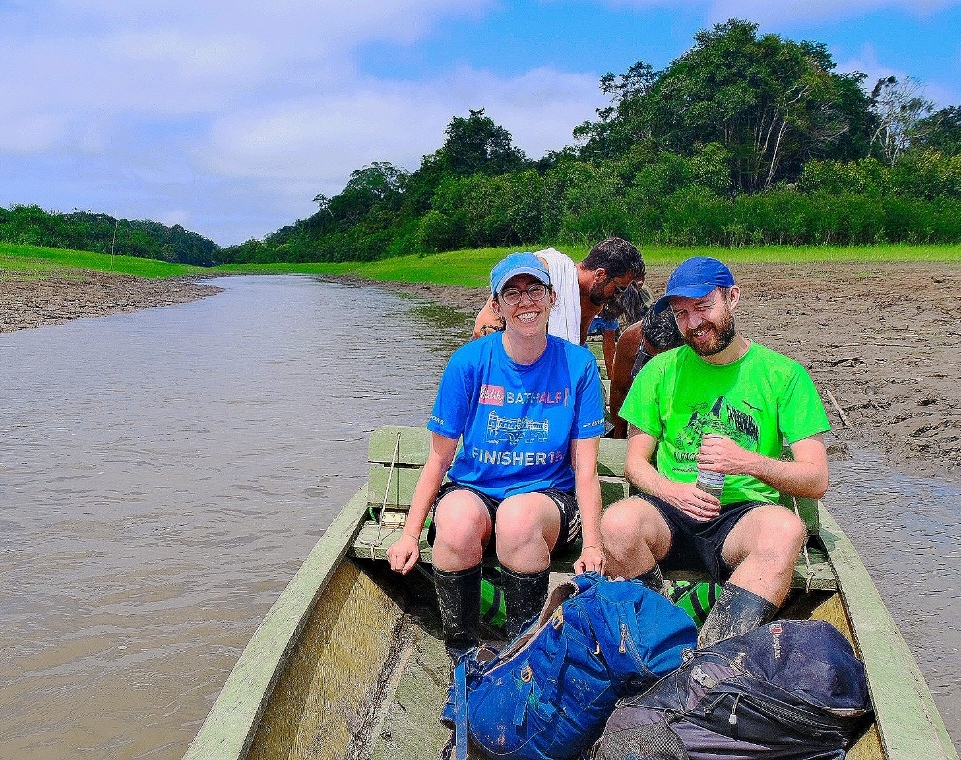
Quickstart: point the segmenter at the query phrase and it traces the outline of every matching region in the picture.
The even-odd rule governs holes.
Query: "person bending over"
[[[622,238],[612,237],[604,240],[595,245],[584,260],[576,264],[565,254],[553,248],[544,249],[534,253],[549,271],[555,294],[555,300],[548,322],[547,332],[582,346],[586,341],[590,324],[604,305],[617,297],[635,280],[643,281],[646,272],[643,259],[635,246]],[[490,298],[474,320],[473,338],[503,328],[503,315],[493,308],[493,298]]]
[[[583,549],[574,564],[575,572],[604,569],[604,555],[600,539],[601,492],[597,472],[598,441],[606,426],[597,363],[591,351],[546,333],[548,317],[555,300],[551,275],[541,260],[532,253],[512,253],[497,264],[491,273],[492,309],[505,320],[505,330],[476,339],[454,352],[444,371],[429,421],[430,451],[414,492],[403,536],[387,550],[391,569],[407,574],[419,559],[418,538],[429,514],[434,513],[428,536],[433,552],[433,574],[447,649],[454,660],[477,643],[483,558],[494,553],[502,567],[502,582],[507,612],[506,633],[511,638],[540,611],[547,596],[551,555],[583,537]]]
[[[733,319],[741,296],[730,270],[716,258],[696,257],[682,263],[670,276],[665,295],[654,304],[655,312],[670,307],[686,345],[653,357],[638,374],[620,411],[629,424],[626,476],[643,494],[614,503],[603,515],[601,527],[610,572],[640,579],[653,588],[662,589],[661,565],[670,568],[700,562],[723,588],[700,633],[699,647],[751,630],[772,618],[788,592],[796,559],[807,535],[801,518],[778,504],[779,491],[801,497],[820,498],[827,490],[829,477],[823,433],[829,429],[828,419],[812,380],[800,364],[740,335]],[[781,461],[782,440],[790,445],[794,461]],[[723,481],[712,485],[698,481],[698,470]]]

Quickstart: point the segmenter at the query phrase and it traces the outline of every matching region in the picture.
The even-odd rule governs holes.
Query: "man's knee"
[[[753,555],[771,562],[781,564],[786,568],[793,567],[799,552],[804,544],[807,536],[806,525],[797,515],[785,508],[777,505],[770,505],[752,510],[736,525],[729,536],[730,546],[725,542],[725,554],[730,554],[734,564],[738,564],[748,556]]]
[[[669,531],[658,510],[645,500],[637,497],[631,497],[615,503],[605,510],[601,519],[601,533],[606,546],[632,544],[643,541],[652,547],[664,541],[665,537],[669,540]]]

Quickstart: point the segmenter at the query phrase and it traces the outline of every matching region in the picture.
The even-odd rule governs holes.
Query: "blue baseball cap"
[[[516,252],[510,254],[495,265],[491,273],[491,289],[493,295],[497,295],[511,278],[520,274],[527,274],[536,278],[544,284],[549,286],[551,284],[550,275],[546,265],[535,254],[528,252]]]
[[[735,284],[733,276],[728,267],[718,260],[710,257],[693,257],[681,263],[669,277],[664,295],[656,301],[652,308],[656,315],[668,308],[670,297],[677,296],[695,298],[702,298],[718,287],[728,288]]]

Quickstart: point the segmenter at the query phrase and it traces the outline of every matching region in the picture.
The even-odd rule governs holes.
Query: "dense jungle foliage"
[[[148,220],[119,220],[104,214],[77,211],[70,213],[48,212],[35,205],[15,205],[8,209],[0,208],[0,242],[21,245],[90,251],[106,254],[118,254],[202,266],[212,266],[218,263],[220,247],[212,241],[178,226],[170,227]]]
[[[121,252],[195,264],[370,261],[397,255],[490,246],[587,245],[613,234],[644,244],[682,246],[922,244],[961,242],[961,106],[934,109],[917,79],[888,77],[869,86],[862,73],[839,74],[825,44],[759,34],[755,23],[734,19],[697,33],[692,48],[660,72],[640,61],[623,74],[605,74],[599,86],[611,103],[573,131],[574,144],[535,160],[513,145],[511,134],[478,109],[450,120],[444,144],[411,171],[380,161],[354,171],[342,192],[332,197],[316,195],[317,212],[261,239],[224,249],[183,229],[88,214],[49,215],[32,206],[0,211],[0,240]],[[36,216],[35,228],[18,220]]]

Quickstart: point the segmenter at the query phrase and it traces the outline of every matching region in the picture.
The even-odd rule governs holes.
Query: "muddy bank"
[[[840,445],[833,456],[844,456],[844,443],[867,445],[884,452],[893,467],[904,472],[961,479],[961,368],[958,355],[961,342],[961,264],[851,265],[814,263],[785,265],[737,265],[732,268],[742,290],[742,301],[737,313],[739,327],[746,336],[797,359],[807,367],[820,391]],[[488,296],[485,289],[458,288],[386,282],[383,287],[440,302],[473,315]],[[651,265],[647,282],[656,293],[662,293],[670,268]]]
[[[151,279],[97,272],[85,272],[76,276],[39,279],[19,279],[0,275],[0,333],[62,323],[81,317],[92,317],[193,301],[220,292],[221,288],[183,278],[165,279]]]

